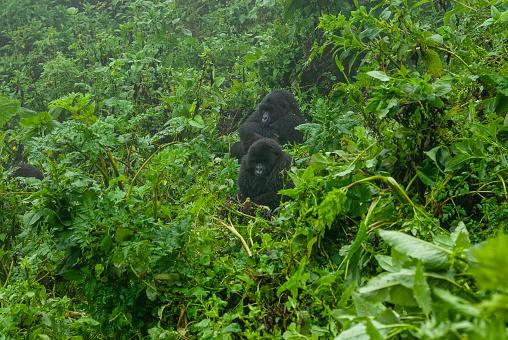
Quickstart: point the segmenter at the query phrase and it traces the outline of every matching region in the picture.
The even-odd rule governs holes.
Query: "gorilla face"
[[[263,164],[261,163],[260,163],[256,165],[255,170],[254,172],[256,176],[262,176],[265,172],[265,168]]]
[[[283,153],[282,149],[275,140],[264,138],[253,143],[251,147],[250,147],[246,156],[246,169],[251,173],[253,177],[261,179],[270,175],[276,163]]]
[[[261,122],[264,124],[268,124],[270,120],[270,115],[268,111],[264,111]]]

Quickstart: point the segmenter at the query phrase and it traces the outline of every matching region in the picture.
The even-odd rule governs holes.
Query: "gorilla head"
[[[263,98],[256,111],[252,115],[248,117],[246,121],[239,129],[240,139],[248,132],[254,132],[264,137],[277,139],[281,144],[292,143],[303,143],[303,133],[294,129],[297,126],[306,122],[302,115],[295,97],[288,91],[284,89],[279,89],[272,92]]]
[[[269,125],[275,122],[284,116],[289,115],[298,116],[304,123],[304,120],[296,100],[292,93],[284,89],[280,89],[271,92],[271,93],[264,97],[258,107],[258,111],[261,116],[261,123]]]
[[[246,197],[250,197],[251,201],[260,205],[265,205],[273,210],[278,206],[281,200],[282,196],[277,194],[278,191],[285,188],[292,188],[293,184],[288,179],[286,172],[290,168],[292,160],[290,156],[283,152],[282,148],[275,140],[268,138],[262,138],[253,143],[248,150],[247,154],[243,157],[240,172],[238,179],[239,193]]]
[[[249,133],[244,134],[241,139],[241,144],[242,148],[244,151],[244,153],[247,153],[250,147],[257,141],[264,138],[260,135],[254,132],[247,132]]]
[[[236,158],[241,161],[243,157],[247,152],[252,144],[258,140],[262,139],[264,137],[256,133],[248,131],[244,131],[244,132],[240,137],[240,142],[236,142],[231,146],[230,153],[230,158]]]

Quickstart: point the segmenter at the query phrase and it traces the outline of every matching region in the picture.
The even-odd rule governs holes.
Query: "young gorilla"
[[[292,159],[288,154],[284,153],[280,145],[273,139],[267,138],[263,138],[253,143],[248,150],[247,154],[243,157],[240,171],[238,179],[239,193],[246,197],[250,197],[251,201],[260,205],[266,205],[272,210],[279,206],[282,196],[277,194],[278,191],[285,188],[293,188],[294,186],[287,175],[286,171],[288,171],[291,165]]]
[[[302,143],[304,135],[301,131],[295,130],[296,125],[297,126],[306,122],[302,115],[295,97],[288,91],[284,89],[279,89],[272,92],[263,98],[256,111],[250,116],[246,120],[239,128],[240,141],[243,141],[249,134],[254,133],[263,137],[276,139],[280,144],[293,143]],[[238,142],[232,145],[230,155],[239,159],[247,152],[248,148],[241,148]]]

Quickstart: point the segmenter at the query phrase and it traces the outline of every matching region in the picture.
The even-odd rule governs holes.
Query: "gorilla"
[[[245,154],[242,147],[241,142],[236,142],[231,145],[229,154],[230,158],[230,159],[235,158],[239,160],[241,160],[244,154]]]
[[[35,166],[25,163],[18,163],[13,166],[13,168],[17,168],[14,172],[12,176],[15,177],[32,177],[41,180],[45,179],[41,170]]]
[[[250,132],[246,131],[243,135],[240,141],[241,142],[236,142],[231,146],[230,153],[230,158],[236,158],[239,160],[243,159],[242,158],[247,152],[252,144],[258,140],[262,139],[264,137],[254,132]]]
[[[254,132],[264,137],[269,138],[277,139],[282,145],[288,143],[302,143],[304,135],[301,131],[295,130],[296,125],[297,126],[306,122],[300,110],[297,102],[292,93],[284,89],[279,89],[272,92],[265,96],[259,105],[258,110],[248,117],[244,124],[239,127],[240,140],[248,132]]]
[[[263,138],[254,142],[249,148],[247,153],[242,159],[240,172],[238,178],[239,194],[246,197],[250,197],[251,201],[260,205],[266,205],[272,210],[279,206],[282,196],[277,194],[278,191],[285,188],[293,188],[294,186],[287,174],[292,162],[292,158],[284,152],[276,140],[268,138]]]

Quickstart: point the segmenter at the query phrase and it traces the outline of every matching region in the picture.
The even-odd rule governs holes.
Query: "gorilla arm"
[[[264,205],[269,207],[272,211],[280,205],[281,201],[284,202],[288,201],[290,199],[288,196],[284,196],[275,192],[269,192],[255,197],[250,200],[255,203],[259,205]],[[283,183],[286,185],[278,190],[286,189],[295,188],[292,182],[287,175],[284,169],[281,175],[284,179]]]
[[[278,135],[272,126],[255,121],[257,117],[253,116],[258,114],[257,110],[253,115],[248,118],[245,123],[240,126],[238,131],[242,140],[242,136],[251,133],[255,133],[262,136],[267,138],[278,139]]]
[[[275,132],[281,144],[291,143],[291,144],[295,143],[299,144],[303,143],[304,133],[294,128],[306,122],[300,117],[293,114],[286,114],[278,120],[272,124]]]
[[[241,142],[236,142],[232,144],[230,148],[230,159],[233,158],[237,158],[235,159],[241,160],[245,153],[243,149],[242,144]]]

